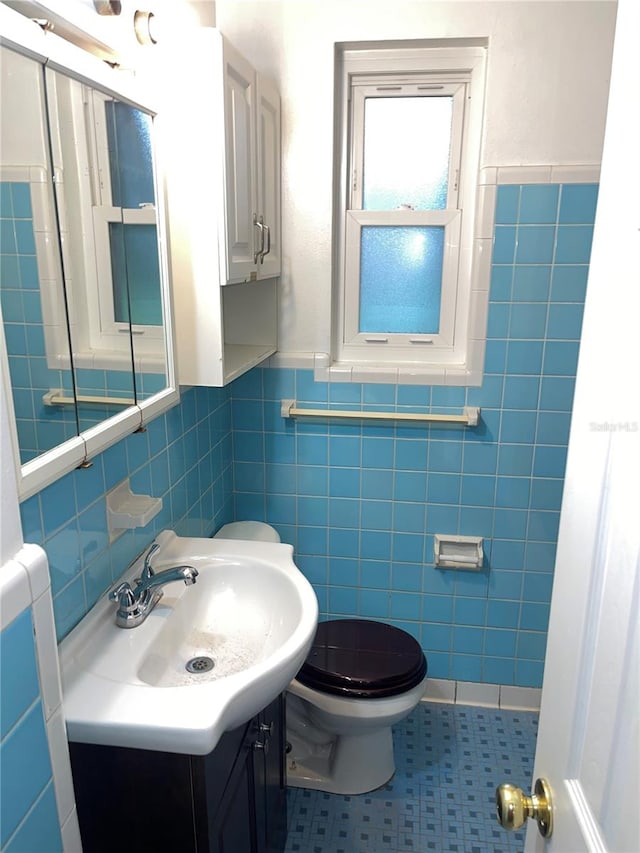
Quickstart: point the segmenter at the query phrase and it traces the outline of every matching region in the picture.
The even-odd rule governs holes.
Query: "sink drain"
[[[185,667],[188,672],[198,674],[205,673],[212,670],[214,667],[214,662],[212,658],[205,656],[199,656],[191,659],[186,663]]]

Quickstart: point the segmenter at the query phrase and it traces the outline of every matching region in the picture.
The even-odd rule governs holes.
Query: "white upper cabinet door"
[[[256,254],[260,246],[260,238],[253,220],[257,212],[256,155],[256,77],[254,68],[224,39],[224,99],[226,142],[226,205],[227,283],[243,282],[256,278]]]
[[[281,271],[281,200],[280,105],[279,94],[274,84],[258,75],[257,80],[257,195],[258,205],[259,227],[262,251],[258,260],[258,278],[268,278],[279,276]]]
[[[280,101],[278,91],[271,82],[261,77],[225,38],[223,42],[224,64],[226,199],[226,284],[278,277],[281,269],[280,201]]]

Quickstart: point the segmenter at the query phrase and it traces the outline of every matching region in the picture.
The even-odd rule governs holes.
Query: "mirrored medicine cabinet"
[[[3,345],[0,352],[7,404],[10,409],[20,497],[28,497],[136,429],[177,402],[179,397],[175,372],[164,203],[155,143],[159,121],[158,112],[148,107],[129,74],[114,69],[42,29],[37,24],[0,6],[0,291]]]

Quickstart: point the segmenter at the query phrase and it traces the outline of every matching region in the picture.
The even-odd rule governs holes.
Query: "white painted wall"
[[[331,229],[333,126],[333,61],[335,41],[485,37],[490,40],[482,165],[597,164],[601,157],[616,7],[615,2],[525,0],[326,0],[216,0],[217,26],[256,67],[279,83],[282,99],[283,127],[283,225],[284,271],[281,284],[280,351],[330,351]]]

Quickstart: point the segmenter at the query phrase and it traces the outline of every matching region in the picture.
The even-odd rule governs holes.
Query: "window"
[[[340,122],[341,160],[338,171],[342,181],[337,224],[334,360],[341,364],[403,366],[428,372],[435,366],[468,370],[467,338],[472,268],[473,218],[479,158],[485,48],[344,49],[339,66],[342,89]]]
[[[95,91],[90,91],[93,121],[88,123],[87,128],[98,166],[97,174],[105,177],[94,184],[93,226],[96,247],[98,284],[95,339],[118,350],[121,342],[128,342],[129,322],[136,337],[136,350],[149,356],[155,353],[163,337],[162,301],[160,291],[160,272],[158,263],[155,195],[151,165],[151,117],[142,111]]]
[[[68,238],[62,243],[65,274],[72,284],[74,297],[66,308],[47,295],[43,304],[44,325],[49,331],[47,355],[50,366],[69,366],[67,324],[59,319],[70,313],[74,367],[131,372],[133,335],[136,369],[161,374],[165,371],[164,338],[158,244],[156,200],[151,147],[152,117],[141,110],[51,70],[48,79],[47,109],[59,130],[59,142],[54,150],[55,195]],[[51,264],[39,248],[38,265]],[[47,209],[41,215],[49,219],[54,214]]]

